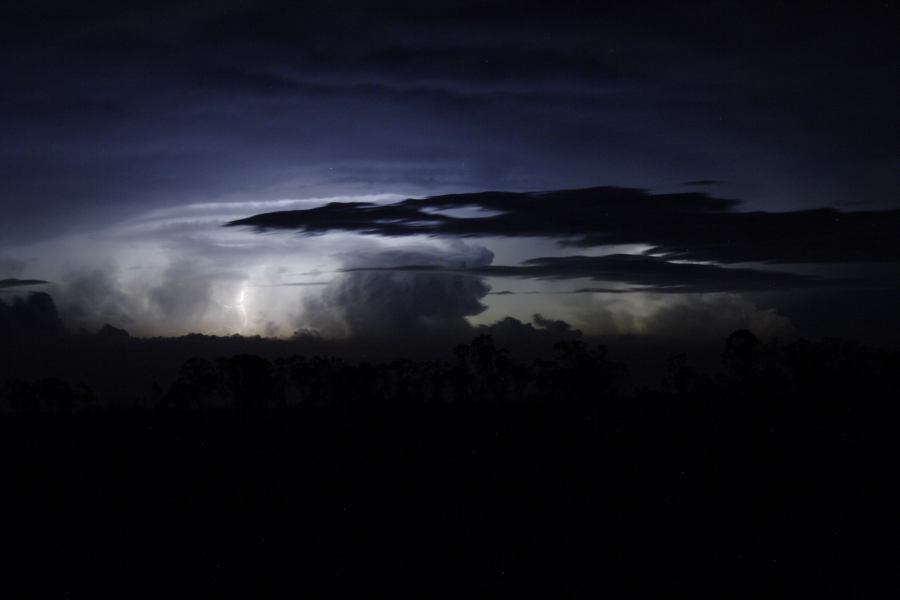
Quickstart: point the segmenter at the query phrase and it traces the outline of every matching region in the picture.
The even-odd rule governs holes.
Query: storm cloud
[[[832,208],[783,212],[739,211],[741,202],[700,193],[657,194],[640,188],[598,187],[585,189],[527,193],[493,192],[448,195],[405,200],[389,204],[355,203],[333,203],[311,209],[265,213],[230,222],[228,226],[250,226],[259,230],[286,229],[310,234],[344,231],[392,236],[427,235],[533,237],[549,237],[566,246],[593,247],[634,244],[649,245],[646,254],[672,259],[727,263],[750,262],[789,263],[882,262],[900,261],[900,210],[842,211]],[[465,217],[451,216],[440,211],[473,207],[488,214]]]
[[[739,329],[748,329],[764,340],[776,337],[783,339],[795,336],[798,332],[789,319],[774,308],[761,307],[739,294],[725,293],[667,295],[635,292],[628,295],[616,295],[596,294],[583,306],[581,318],[590,332],[608,335],[647,335],[686,340],[718,340]]]
[[[487,308],[481,301],[491,289],[477,274],[439,270],[482,266],[490,263],[494,255],[485,248],[456,241],[447,248],[422,245],[388,249],[377,252],[351,252],[339,256],[346,269],[324,288],[321,295],[307,300],[300,325],[331,335],[348,336],[406,336],[419,333],[446,334],[466,330],[469,326],[465,318],[482,312]],[[412,261],[432,272],[408,272],[398,267]],[[363,265],[397,265],[397,269],[373,269]]]
[[[13,298],[10,302],[0,301],[0,338],[7,342],[24,342],[48,340],[55,341],[65,334],[65,328],[59,316],[54,302],[50,295],[42,292],[31,292],[27,296]]]
[[[789,273],[743,268],[725,268],[709,264],[671,262],[661,258],[642,255],[615,254],[602,256],[543,257],[524,260],[522,265],[514,266],[489,265],[456,270],[457,273],[468,273],[491,277],[507,277],[549,280],[588,279],[626,283],[637,287],[614,290],[607,288],[587,288],[573,291],[625,293],[629,291],[649,291],[661,293],[688,293],[734,291],[765,291],[809,287],[820,287],[833,282],[817,277]],[[409,265],[405,266],[350,269],[358,271],[403,271],[415,273],[434,272],[434,268],[426,265]]]
[[[101,220],[107,224],[137,211],[201,201],[265,199],[392,191],[409,195],[492,189],[555,189],[610,181],[623,185],[676,185],[684,180],[723,179],[736,191],[766,206],[829,205],[846,200],[890,203],[884,192],[896,186],[896,101],[885,89],[895,89],[896,9],[886,3],[758,8],[744,3],[703,2],[659,7],[519,2],[513,11],[506,2],[372,3],[346,0],[316,7],[276,2],[184,4],[161,9],[151,3],[19,3],[3,13],[1,63],[5,76],[0,123],[11,142],[0,149],[0,191],[6,211],[0,229],[5,239],[30,240]]]
[[[900,247],[896,157],[896,7],[885,4],[756,7],[748,3],[704,2],[657,7],[521,2],[383,3],[341,0],[315,7],[275,2],[186,4],[161,10],[154,3],[20,3],[6,10],[0,28],[4,78],[0,124],[8,141],[0,150],[0,289],[5,297],[22,297],[44,278],[69,328],[125,327],[137,336],[202,333],[286,336],[312,328],[342,336],[465,328],[513,317],[526,324],[535,313],[573,323],[573,306],[597,299],[637,316],[705,294],[739,293],[743,302],[774,291],[759,311],[793,297],[817,305],[821,290],[882,290],[895,286]],[[825,314],[811,330],[828,332],[837,319]],[[698,300],[700,306],[737,315],[727,306]]]

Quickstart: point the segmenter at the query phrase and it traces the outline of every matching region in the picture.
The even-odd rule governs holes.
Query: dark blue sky
[[[618,186],[655,193],[696,192],[742,201],[735,210],[796,211],[827,207],[866,211],[898,209],[897,2],[752,6],[742,2],[634,3],[613,10],[582,2],[275,3],[183,3],[173,9],[117,3],[33,3],[5,8],[0,43],[3,74],[0,161],[0,277],[65,279],[76,266],[47,267],[63,239],[122,230],[122,224],[192,205],[233,202],[221,215],[240,219],[264,211],[247,204],[289,199],[395,194],[398,198],[493,190],[522,191]],[[547,255],[547,248],[524,245],[504,247],[477,241],[497,252],[496,268]],[[861,298],[882,297],[894,264],[873,267],[877,295],[854,289],[840,305],[859,306]],[[865,262],[824,269],[830,277],[842,277],[891,260],[867,254]],[[214,276],[195,272],[221,245],[190,253],[194,276],[219,282],[223,266],[217,261]],[[91,256],[110,253],[79,241],[80,270]],[[841,263],[839,238],[815,264]],[[136,258],[127,265],[105,263],[97,269],[116,272],[142,266]],[[790,307],[814,292],[805,290],[775,304]],[[122,293],[141,295],[118,275],[110,275]],[[688,257],[717,263],[734,257],[714,254]],[[170,223],[156,245],[172,248]],[[846,239],[851,254],[859,231]],[[805,329],[822,330],[822,320]],[[57,295],[71,294],[71,282]]]

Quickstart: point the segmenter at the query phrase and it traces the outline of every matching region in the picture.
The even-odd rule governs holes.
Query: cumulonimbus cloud
[[[64,334],[65,329],[50,295],[42,292],[33,292],[24,297],[18,297],[7,303],[0,299],[0,338],[14,341],[56,338]]]
[[[491,289],[477,273],[467,273],[464,269],[488,266],[494,254],[486,248],[456,241],[446,249],[422,245],[387,249],[374,252],[347,252],[338,257],[347,268],[337,277],[326,285],[321,295],[307,300],[300,326],[305,329],[313,329],[333,335],[386,335],[416,331],[442,331],[467,329],[465,317],[479,314],[487,308],[480,302]],[[431,269],[428,273],[411,272],[402,268],[411,261]],[[397,268],[368,267],[368,265],[391,265]]]

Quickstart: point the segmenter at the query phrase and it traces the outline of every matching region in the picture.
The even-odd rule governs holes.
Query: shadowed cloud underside
[[[525,193],[491,192],[445,195],[380,204],[358,202],[332,203],[311,209],[265,213],[230,222],[227,226],[249,226],[261,230],[283,229],[312,234],[340,231],[393,236],[429,235],[451,236],[548,237],[564,245],[584,248],[642,243],[651,247],[645,253],[672,260],[711,261],[722,263],[754,262],[783,263],[900,262],[900,210],[842,211],[832,208],[780,212],[738,211],[741,202],[700,193],[655,194],[639,188],[599,187],[583,189]],[[471,206],[491,214],[461,218],[437,212]]]

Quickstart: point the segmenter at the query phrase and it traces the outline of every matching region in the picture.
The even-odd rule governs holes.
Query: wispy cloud
[[[41,285],[48,284],[48,281],[33,279],[24,279],[8,278],[6,279],[0,279],[0,290],[12,288]]]

